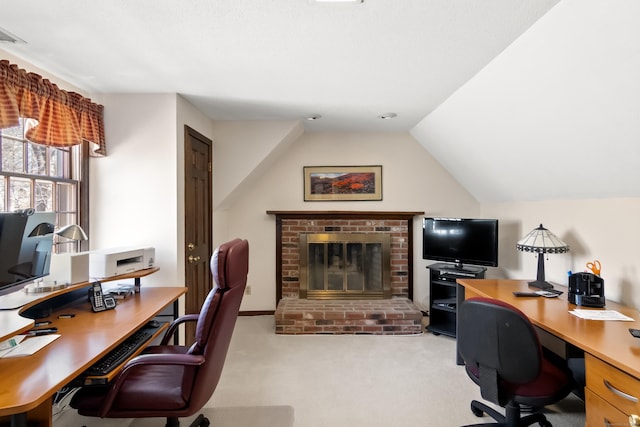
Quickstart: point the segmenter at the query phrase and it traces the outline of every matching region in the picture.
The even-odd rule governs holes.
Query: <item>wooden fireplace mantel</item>
[[[335,218],[339,219],[348,218],[387,219],[409,219],[419,215],[424,215],[424,212],[418,211],[303,211],[287,211],[267,210],[266,213],[270,215],[275,215],[278,217],[295,219],[330,218]]]

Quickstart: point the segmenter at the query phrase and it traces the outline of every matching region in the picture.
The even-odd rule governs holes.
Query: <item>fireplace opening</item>
[[[309,299],[386,299],[391,297],[390,271],[391,267],[391,247],[389,234],[375,233],[324,233],[308,234],[302,233],[299,240],[300,266],[300,298]]]

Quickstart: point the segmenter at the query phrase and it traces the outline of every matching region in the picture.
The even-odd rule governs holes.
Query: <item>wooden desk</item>
[[[12,423],[19,419],[21,423],[25,417],[30,422],[36,421],[39,426],[52,427],[52,402],[54,394],[81,374],[94,363],[107,354],[134,332],[139,329],[166,307],[186,292],[185,287],[142,287],[141,292],[119,302],[115,309],[97,313],[92,312],[90,303],[84,300],[55,310],[47,320],[52,321],[51,327],[57,327],[61,337],[31,356],[19,358],[0,358],[0,421],[11,416]],[[57,319],[57,315],[62,313],[74,313],[75,317],[67,319]],[[15,316],[20,317],[18,310],[14,310]]]
[[[630,336],[628,328],[640,328],[640,311],[607,300],[606,309],[618,311],[634,319],[634,322],[585,320],[568,313],[575,308],[586,309],[569,303],[567,299],[567,288],[559,286],[555,287],[565,292],[557,298],[520,298],[513,295],[513,291],[530,291],[527,281],[511,280],[487,280],[457,279],[460,298],[480,296],[501,300],[513,305],[527,315],[533,324],[563,341],[583,351],[585,356],[587,385],[585,402],[587,415],[587,426],[630,425],[628,418],[630,414],[640,414],[640,404],[637,399],[640,395],[640,339]],[[610,386],[631,396],[623,397],[608,387]]]
[[[56,291],[40,293],[26,293],[24,290],[20,289],[8,294],[0,296],[0,342],[33,328],[34,322],[32,319],[25,317],[19,315],[28,309],[43,302],[65,294],[70,293],[89,286],[91,282],[81,282]],[[121,280],[134,279],[136,288],[140,289],[140,279],[158,271],[160,267],[154,267],[116,276],[100,279],[100,282],[121,281]]]

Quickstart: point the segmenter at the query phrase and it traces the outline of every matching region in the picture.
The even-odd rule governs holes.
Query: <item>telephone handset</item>
[[[89,290],[89,299],[91,303],[93,312],[98,312],[106,310],[115,308],[116,302],[114,298],[110,294],[105,295],[102,290],[101,282],[97,281],[92,283],[91,287]]]

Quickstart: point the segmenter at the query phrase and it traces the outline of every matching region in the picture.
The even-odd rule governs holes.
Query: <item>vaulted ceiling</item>
[[[366,0],[362,3],[321,3],[311,0],[153,0],[90,2],[79,0],[38,1],[34,0],[1,1],[0,28],[26,43],[0,43],[1,49],[59,77],[88,93],[180,93],[213,120],[303,120],[307,131],[410,131],[480,202],[582,197],[638,196],[639,177],[630,158],[640,159],[639,116],[640,35],[635,28],[640,14],[636,0]],[[377,116],[389,112],[398,116],[386,121]],[[319,120],[305,121],[309,115],[322,115]]]

